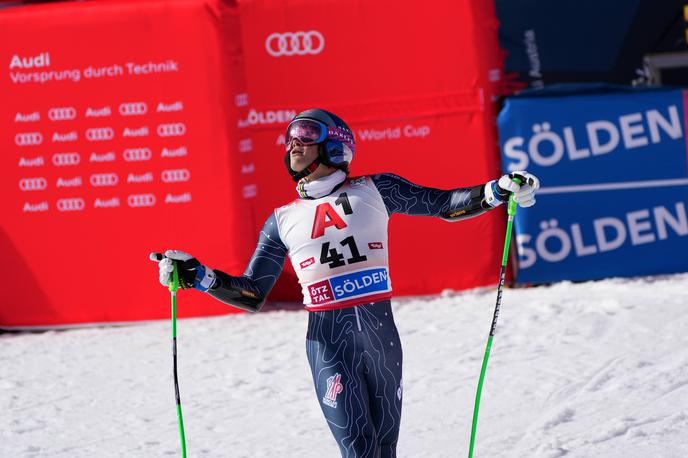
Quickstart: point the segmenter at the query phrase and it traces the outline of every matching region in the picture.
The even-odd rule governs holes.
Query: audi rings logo
[[[168,170],[164,170],[161,175],[162,175],[162,181],[166,183],[180,182],[184,182],[189,181],[190,177],[190,173],[188,169],[172,169]]]
[[[97,187],[110,186],[114,186],[118,184],[119,179],[117,173],[98,173],[90,175],[90,182],[92,186]]]
[[[71,152],[69,153],[57,153],[52,156],[52,161],[55,166],[67,166],[78,165],[80,162],[80,153]]]
[[[91,128],[86,130],[86,137],[88,141],[106,141],[112,139],[114,136],[114,132],[112,128],[108,127],[102,127],[100,128]]]
[[[162,124],[158,125],[157,130],[158,135],[162,137],[166,137],[179,136],[184,135],[186,131],[186,126],[182,123],[174,123],[170,124]]]
[[[79,211],[83,210],[85,207],[85,201],[81,198],[65,198],[57,200],[57,208],[60,212]]]
[[[148,148],[131,148],[123,150],[123,157],[125,161],[129,162],[133,162],[146,161],[152,159],[152,151]]]
[[[119,105],[119,113],[123,116],[136,116],[143,115],[147,113],[147,104],[144,102],[132,102],[128,103],[123,103]]]
[[[43,141],[43,137],[41,133],[37,132],[28,132],[26,133],[19,133],[15,135],[15,144],[18,146],[31,146],[40,145]]]
[[[45,190],[47,187],[47,180],[42,177],[38,177],[34,178],[24,178],[19,181],[19,187],[21,191],[36,191]]]
[[[72,120],[76,118],[76,109],[73,107],[55,107],[48,110],[48,116],[51,121],[57,121]]]
[[[129,195],[127,200],[129,207],[149,207],[155,205],[156,201],[155,195],[151,194],[138,194],[136,195]]]
[[[272,57],[289,56],[297,55],[301,56],[310,54],[313,55],[319,54],[323,50],[325,43],[323,35],[319,31],[312,30],[306,32],[302,31],[281,33],[273,33],[268,36],[265,43],[266,50]]]

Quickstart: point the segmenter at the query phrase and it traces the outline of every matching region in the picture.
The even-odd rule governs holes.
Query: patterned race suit
[[[400,422],[402,394],[402,351],[390,304],[392,288],[388,269],[387,230],[388,217],[395,213],[439,217],[448,221],[457,221],[482,214],[491,207],[484,202],[483,185],[446,191],[418,186],[391,173],[348,179],[327,196],[316,199],[299,199],[274,211],[263,225],[256,249],[243,276],[237,277],[215,270],[218,280],[208,293],[226,303],[251,311],[258,311],[281,272],[287,253],[301,283],[305,306],[309,313],[306,349],[318,401],[344,458],[395,458]]]

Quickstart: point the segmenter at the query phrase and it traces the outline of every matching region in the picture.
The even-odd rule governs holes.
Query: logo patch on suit
[[[324,404],[333,408],[337,408],[337,400],[336,402],[337,395],[343,391],[343,386],[340,382],[341,378],[341,373],[336,373],[335,375],[328,378],[327,381],[327,391],[323,399]]]
[[[354,188],[364,186],[366,182],[366,181],[365,177],[359,177],[361,178],[357,178],[350,181],[350,186]]]

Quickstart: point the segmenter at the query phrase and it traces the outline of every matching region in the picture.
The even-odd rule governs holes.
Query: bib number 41
[[[328,264],[329,268],[334,268],[350,264],[366,261],[367,259],[366,255],[361,255],[359,251],[353,236],[349,236],[340,242],[340,245],[344,246],[348,246],[352,256],[345,261],[343,254],[338,252],[336,248],[330,248],[330,242],[324,242],[321,249],[320,264]]]

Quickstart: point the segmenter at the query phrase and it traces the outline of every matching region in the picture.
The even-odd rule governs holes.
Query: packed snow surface
[[[672,276],[582,283],[561,283],[546,287],[505,290],[482,396],[475,457],[662,457],[688,457],[688,274]],[[146,457],[181,456],[173,387],[169,321],[117,327],[0,335],[0,457]],[[314,394],[305,355],[306,311],[278,311],[178,321],[180,384],[189,456],[326,458],[339,456]],[[494,288],[419,298],[401,298],[394,301],[395,317],[404,347],[404,407],[398,453],[403,458],[467,456],[475,391],[496,297]],[[184,295],[197,292],[181,292],[178,307],[183,307]]]

